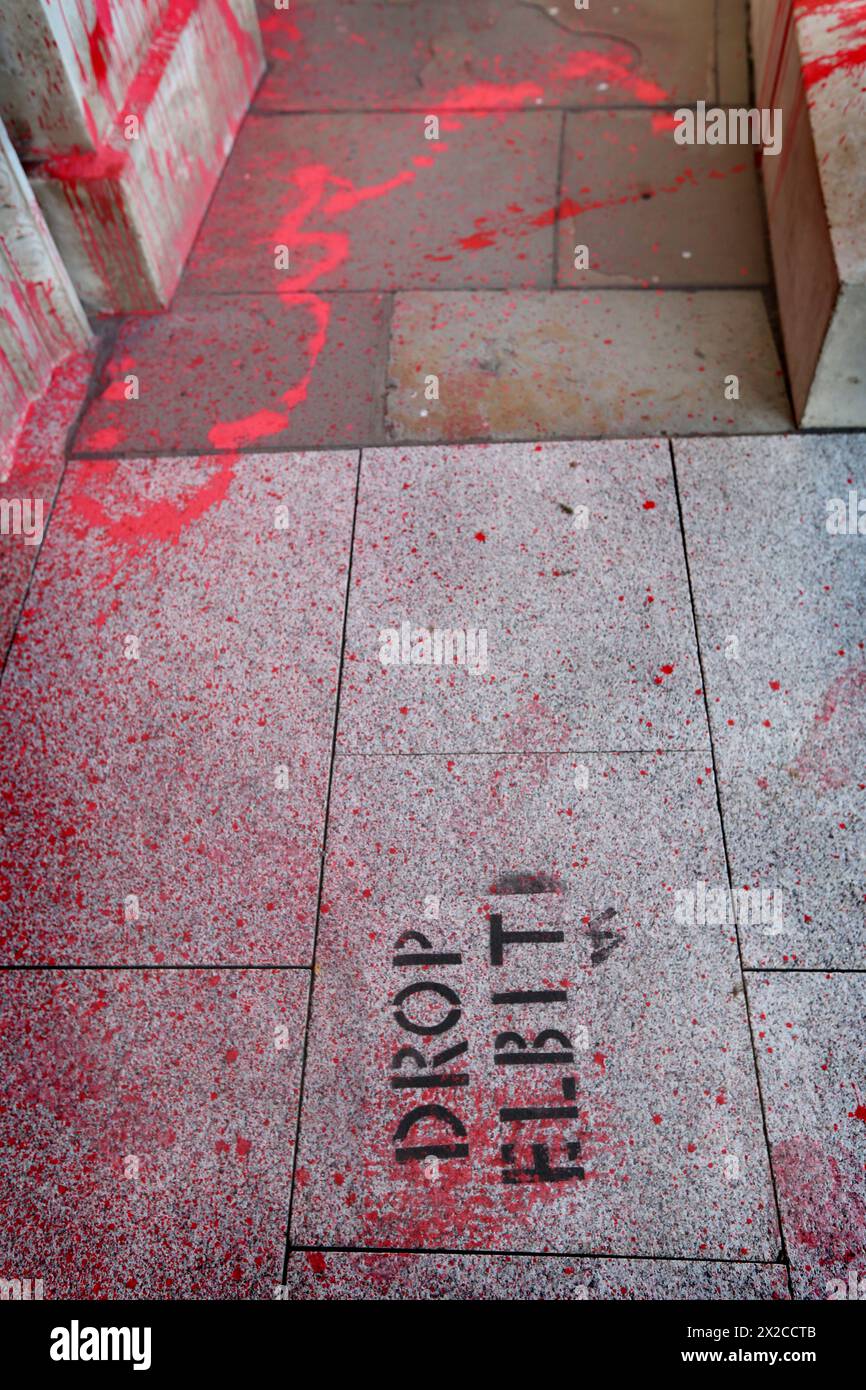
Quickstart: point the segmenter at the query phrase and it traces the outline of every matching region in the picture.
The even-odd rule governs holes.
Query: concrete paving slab
[[[295,0],[288,11],[274,13],[273,6],[260,6],[262,29],[270,67],[255,104],[267,110],[336,110],[371,107],[422,110],[569,105],[649,105],[710,96],[714,77],[714,0],[647,0],[579,13],[572,5],[551,6],[536,0],[417,0],[413,3],[337,3],[333,0]]]
[[[485,111],[443,118],[437,131],[423,114],[251,116],[244,125],[189,260],[185,281],[188,290],[294,292],[329,289],[376,290],[417,287],[549,286],[553,277],[551,210],[555,201],[560,129],[559,114],[541,111],[491,114]]]
[[[445,1249],[776,1260],[779,1246],[735,944],[726,927],[683,928],[674,922],[675,889],[694,877],[719,875],[723,862],[714,791],[700,756],[666,754],[585,758],[586,790],[574,786],[581,765],[572,757],[347,758],[336,759],[291,1239],[298,1246],[426,1250]]]
[[[337,745],[344,751],[384,753],[708,748],[707,729],[668,444],[657,441],[368,450],[363,453]]]
[[[325,296],[300,294],[287,296],[182,297],[169,314],[123,320],[100,386],[73,443],[76,452],[89,455],[153,454],[261,447],[330,448],[380,440],[386,324],[383,299],[375,295]]]
[[[221,456],[182,460],[83,461],[70,464],[4,678],[0,720],[6,756],[1,775],[4,841],[0,868],[0,958],[4,963],[102,965],[210,963],[306,965],[310,960],[341,639],[357,460],[351,453],[307,456]]]
[[[774,1171],[791,1270],[793,1297],[805,1299],[862,1300],[866,1294],[866,1109],[863,1080],[863,1022],[866,1011],[866,980],[863,975],[783,972],[750,978],[749,993]]]
[[[283,1296],[288,1300],[472,1300],[549,1301],[595,1300],[616,1301],[680,1299],[703,1300],[734,1299],[738,1301],[788,1298],[785,1266],[713,1261],[591,1260],[549,1256],[433,1255],[309,1251],[291,1253]]]
[[[760,291],[638,293],[620,290],[533,293],[397,294],[391,330],[387,427],[392,440],[540,439],[554,437],[780,432],[792,426],[783,375]],[[736,388],[740,399],[725,399]],[[436,388],[438,400],[427,397]]]
[[[4,1279],[42,1279],[44,1299],[228,1299],[248,1297],[263,1276],[281,1278],[308,984],[306,971],[120,971],[5,971],[0,1006],[0,1038],[5,1102],[0,1118],[0,1270]]]
[[[860,435],[677,442],[675,450],[726,834],[735,887],[782,894],[783,914],[771,921],[740,913],[744,957],[749,966],[862,968],[866,959],[864,881],[866,761],[866,668],[862,616],[866,602],[865,536],[858,533],[857,494],[866,513],[866,457]],[[831,533],[838,520],[845,530]]]
[[[75,354],[56,366],[44,394],[28,408],[16,440],[10,443],[11,464],[6,475],[0,474],[0,507],[4,502],[0,541],[0,668],[5,658],[25,595],[64,466],[66,439],[84,402],[95,355],[89,351]]]
[[[558,281],[559,285],[670,286],[763,285],[770,279],[765,251],[761,194],[752,150],[736,146],[682,146],[674,143],[675,120],[671,112],[608,111],[573,113],[566,117],[561,193],[558,208]]]

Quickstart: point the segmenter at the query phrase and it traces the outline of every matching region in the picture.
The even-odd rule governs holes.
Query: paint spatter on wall
[[[866,3],[853,3],[849,0],[800,0],[795,9],[796,17],[814,19],[819,23],[822,32],[821,45],[829,50],[809,57],[809,49],[816,45],[808,43],[802,70],[803,83],[807,89],[825,81],[833,74],[839,71],[854,74],[859,68],[866,68]]]

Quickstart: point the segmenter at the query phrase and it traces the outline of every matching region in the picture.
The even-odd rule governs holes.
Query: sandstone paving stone
[[[739,146],[682,146],[673,139],[677,122],[671,112],[609,111],[573,113],[566,118],[561,190],[558,206],[558,283],[563,286],[762,285],[769,281],[763,231],[761,196],[753,149]]]
[[[756,290],[641,292],[603,289],[590,291],[397,294],[392,318],[386,422],[389,438],[395,441],[608,437],[781,432],[793,423],[762,293]],[[727,378],[738,377],[739,399],[726,399]]]
[[[431,20],[443,7],[411,4],[339,4],[332,0],[295,0],[287,9],[278,10],[267,0],[259,0],[259,21],[269,69],[254,99],[255,109],[274,111],[336,110],[403,107],[418,87],[418,73],[428,46]]]
[[[534,111],[501,113],[477,112],[443,117],[436,140],[422,112],[249,117],[242,130],[190,256],[184,282],[186,291],[305,292],[443,287],[550,286],[553,272],[553,207],[556,197],[560,118],[556,112]]]
[[[752,966],[862,968],[865,962],[866,663],[863,616],[866,607],[866,536],[858,531],[860,505],[866,513],[866,454],[861,436],[840,434],[762,439],[681,441],[674,446],[727,841],[735,888],[780,893],[784,915],[769,922],[743,913],[740,929],[746,963]]]
[[[722,873],[723,857],[714,791],[703,760],[691,754],[588,756],[581,764],[573,757],[336,758],[291,1235],[296,1246],[426,1250],[442,1249],[776,1260],[779,1244],[735,942],[730,928],[677,924],[674,905],[680,886]]]
[[[294,294],[286,296],[179,296],[166,314],[124,320],[93,400],[74,439],[74,451],[81,455],[156,454],[243,448],[330,448],[381,440],[382,359],[386,349],[386,314],[380,295],[329,296]]]
[[[343,751],[388,753],[509,750],[706,748],[707,728],[668,443],[653,441],[367,450],[363,451],[338,736]]]
[[[289,1256],[284,1298],[288,1300],[393,1300],[428,1301],[457,1300],[560,1301],[583,1300],[627,1301],[642,1300],[788,1300],[785,1266],[715,1261],[593,1260],[549,1256],[473,1255],[423,1255],[399,1253],[296,1251]]]
[[[511,109],[536,105],[653,105],[710,96],[714,87],[715,45],[714,0],[646,0],[579,11],[569,4],[554,7],[541,0],[420,0],[411,3],[294,0],[288,10],[275,12],[267,0],[260,0],[260,19],[270,69],[255,100],[258,108],[275,111],[370,108],[427,110],[481,108]]]
[[[749,995],[775,1177],[795,1299],[862,1300],[866,1291],[866,1092],[864,1088],[863,1022],[866,1011],[866,981],[861,973],[783,972],[750,976]]]
[[[310,964],[358,456],[324,453],[305,456],[220,456],[181,460],[81,461],[70,463],[5,675],[0,710],[3,745],[0,875],[0,958],[5,963],[93,965],[211,963],[303,965]]]
[[[0,1278],[42,1279],[44,1299],[228,1299],[249,1297],[263,1277],[281,1278],[309,975],[307,971],[157,970],[73,971],[4,971],[0,996],[0,1041],[5,1100],[0,1115]]]

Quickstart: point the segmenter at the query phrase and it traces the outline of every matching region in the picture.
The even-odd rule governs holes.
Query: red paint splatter
[[[830,19],[835,18],[838,22],[826,25],[826,34],[844,33],[845,37],[835,52],[826,53],[804,62],[802,68],[802,80],[807,89],[826,80],[837,71],[851,72],[866,65],[866,3],[852,3],[840,4],[838,0],[800,0],[796,10],[798,17],[813,16]]]
[[[75,490],[70,494],[69,504],[72,512],[85,528],[96,528],[101,531],[103,540],[122,551],[120,559],[99,587],[110,584],[126,562],[140,555],[153,543],[177,544],[183,531],[213,507],[218,507],[227,495],[235,475],[236,453],[201,460],[203,467],[212,469],[201,487],[175,501],[165,499],[141,504],[139,508],[115,516],[88,491],[91,482],[101,488],[114,477],[118,466],[116,461],[81,463],[75,471]]]
[[[595,51],[578,51],[571,54],[563,64],[557,66],[553,72],[555,78],[567,81],[595,79],[599,82],[604,82],[632,95],[639,101],[648,105],[661,105],[668,99],[668,92],[656,82],[638,76],[629,65],[631,53],[623,50],[622,56],[605,55]]]
[[[480,231],[466,237],[460,239],[458,244],[465,250],[473,251],[490,248],[496,245],[496,231],[492,229],[488,231]]]
[[[772,1160],[783,1210],[788,1212],[788,1225],[797,1244],[815,1252],[815,1257],[820,1267],[840,1259],[850,1264],[865,1254],[866,1207],[862,1166],[841,1147],[832,1157],[811,1137],[800,1135],[773,1144]]]
[[[381,198],[394,189],[415,179],[414,170],[405,170],[386,181],[357,189],[350,181],[335,174],[326,164],[302,165],[293,172],[291,178],[300,199],[285,215],[273,233],[273,245],[324,247],[324,255],[303,272],[280,283],[279,294],[284,301],[302,305],[310,312],[314,326],[305,344],[307,366],[299,382],[285,391],[281,398],[284,409],[280,411],[265,409],[231,421],[217,423],[210,429],[208,437],[214,447],[235,449],[252,444],[287,427],[293,410],[306,399],[316,365],[326,344],[331,310],[330,302],[308,291],[321,277],[342,265],[350,253],[349,235],[342,231],[307,230],[307,224],[314,212],[329,217],[345,213],[364,201]],[[338,190],[325,199],[331,187]]]

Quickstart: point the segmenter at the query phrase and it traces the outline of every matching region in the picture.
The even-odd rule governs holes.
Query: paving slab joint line
[[[363,452],[360,448],[357,454],[355,488],[346,582],[338,675],[334,708],[327,791],[325,803],[312,954],[298,1095],[297,1113],[282,1273],[282,1283],[286,1284],[288,1267],[295,1186],[304,1098],[306,1073],[316,972],[317,951],[326,858],[326,853],[340,704],[345,657],[348,616],[351,591],[352,570]]]
[[[428,1255],[450,1255],[485,1258],[500,1256],[511,1258],[560,1260],[573,1259],[616,1262],[631,1261],[733,1265],[761,1268],[785,1268],[782,1261],[771,1259],[753,1259],[679,1255],[630,1253],[626,1255],[596,1252],[570,1248],[562,1251],[538,1250],[524,1250],[429,1246],[422,1247],[366,1246],[314,1244],[304,1242],[292,1245],[292,1253],[387,1255],[406,1258]]]
[[[432,751],[400,752],[389,753],[381,752],[362,752],[344,748],[336,750],[335,758],[429,758],[456,757],[558,757],[581,756],[652,756],[660,754],[677,756],[706,755],[706,746],[698,748],[672,749],[656,748],[626,748],[594,749],[580,748],[536,749],[531,748],[503,750],[496,749],[472,750],[453,748]]]
[[[640,102],[567,104],[562,102],[539,106],[494,105],[478,107],[462,105],[444,105],[435,101],[434,94],[430,94],[432,98],[429,105],[433,112],[458,115],[480,116],[495,115],[523,115],[535,112],[550,112],[560,111],[566,114],[595,114],[609,112],[655,113],[660,112],[674,113],[681,109],[696,111],[699,99],[652,103]],[[250,106],[247,114],[259,118],[283,118],[301,116],[337,116],[397,115],[414,116],[423,115],[429,107],[328,106],[324,107],[280,108]],[[727,103],[727,109],[738,109],[733,103]]]
[[[528,288],[520,280],[472,286],[460,285],[453,286],[392,284],[361,288],[350,286],[324,289],[316,293],[323,299],[337,299],[354,296],[394,296],[433,295],[445,299],[449,296],[464,296],[468,294],[509,295],[516,293],[539,296],[568,295],[585,297],[588,289],[600,294],[640,293],[644,294],[751,293],[765,292],[773,287],[770,280],[745,284],[735,281],[690,282],[661,280],[622,284],[566,284],[540,285]],[[203,303],[236,298],[278,300],[288,305],[305,302],[307,291],[282,292],[279,288],[240,288],[216,289],[195,280],[184,288],[184,298],[177,311],[191,311]],[[843,426],[841,431],[851,433],[851,426]],[[606,433],[599,438],[612,437]]]
[[[537,442],[579,444],[595,442],[633,442],[637,439],[664,439],[670,442],[671,436],[662,430],[646,435],[603,433],[576,435],[572,431],[566,434],[546,434],[541,442],[532,436],[499,438],[492,440],[490,434],[449,439],[389,438],[385,444],[375,440],[366,441],[360,445],[355,441],[342,448],[342,452],[364,451],[369,449],[454,448],[470,445],[524,445]],[[291,445],[266,448],[264,442],[234,447],[210,447],[206,450],[193,447],[172,449],[154,446],[150,448],[139,446],[124,453],[117,450],[90,450],[72,451],[70,461],[149,459],[160,460],[236,455],[334,453],[334,443]],[[754,428],[733,432],[702,431],[693,435],[677,431],[677,438],[726,440],[740,438],[793,438],[802,435],[851,435],[851,427],[813,427],[807,430],[799,430],[792,426],[785,430],[775,428],[756,432]]]
[[[866,973],[866,967],[847,967],[831,965],[813,967],[797,966],[743,966],[744,973],[765,975],[770,973],[787,974],[807,974],[826,975],[831,973],[835,975],[853,974],[857,975]]]
[[[715,794],[729,890],[733,902],[734,888],[720,790],[702,649],[689,558],[673,440],[668,440],[685,568],[689,591],[693,625],[708,730]],[[782,1219],[768,1130],[765,1105],[752,1019],[746,970],[744,966],[739,923],[736,919],[734,925],[739,966],[757,1090],[781,1247],[779,1263],[785,1264],[789,1293],[792,1293],[791,1266]]]

